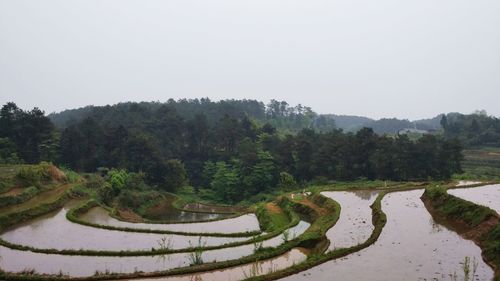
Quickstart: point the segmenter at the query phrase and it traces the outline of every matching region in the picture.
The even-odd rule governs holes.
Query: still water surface
[[[377,196],[378,192],[366,190],[367,191],[360,191],[344,192],[340,191],[326,192],[322,192],[321,194],[338,202],[341,206],[341,210],[339,219],[335,225],[325,234],[330,241],[329,250],[351,247],[364,242],[365,240],[369,238],[374,228],[372,222],[372,210],[369,206],[373,203]]]
[[[188,253],[184,253],[165,255],[130,257],[76,256],[68,256],[53,254],[43,254],[26,251],[19,251],[0,246],[0,268],[6,271],[13,272],[18,272],[28,269],[34,269],[37,273],[48,274],[57,274],[61,272],[68,275],[78,277],[94,275],[96,271],[103,272],[107,271],[117,273],[132,273],[136,271],[151,272],[165,270],[180,267],[189,266],[191,262],[190,257]],[[236,247],[214,250],[203,252],[202,256],[203,262],[208,262],[225,261],[239,258],[253,254],[254,250],[254,244],[249,244]],[[297,236],[303,233],[310,225],[309,223],[302,221],[297,225],[290,229],[291,236]],[[264,247],[278,246],[283,243],[283,236],[281,235],[262,242]],[[77,240],[81,238],[81,235],[72,235],[72,239]]]
[[[85,214],[81,216],[83,220],[98,224],[118,227],[122,227],[157,230],[164,230],[195,233],[236,233],[254,231],[259,231],[260,227],[257,218],[254,214],[245,214],[234,218],[230,218],[216,221],[209,222],[187,223],[183,224],[179,223],[167,224],[137,223],[127,222],[115,219],[109,215],[108,211],[100,207],[95,207]]]
[[[449,194],[456,196],[468,201],[481,205],[486,206],[494,210],[500,215],[500,184],[496,184],[494,185],[489,185],[471,188],[451,189],[447,190]]]
[[[130,250],[151,250],[151,248],[159,249],[162,238],[169,243],[171,249],[179,249],[186,248],[197,245],[200,237],[196,236],[170,235],[147,233],[140,233],[108,230],[82,225],[68,221],[66,218],[66,212],[74,205],[70,203],[57,212],[42,216],[28,222],[19,225],[1,235],[2,239],[15,244],[30,246],[36,248],[61,250],[66,249],[107,250],[111,251]],[[242,237],[238,238],[226,237],[201,237],[202,241],[208,246],[213,246],[247,240],[248,238]]]
[[[435,223],[420,199],[423,190],[410,191],[391,193],[385,196],[382,202],[383,211],[387,214],[387,222],[377,242],[363,250],[340,259],[328,262],[311,269],[289,277],[282,280],[337,280],[341,281],[360,280],[380,281],[395,280],[450,280],[449,274],[456,272],[459,276],[458,280],[462,280],[462,274],[461,264],[466,256],[476,260],[478,266],[475,280],[491,280],[493,276],[493,270],[482,261],[480,248],[471,241],[463,239],[458,234]]]

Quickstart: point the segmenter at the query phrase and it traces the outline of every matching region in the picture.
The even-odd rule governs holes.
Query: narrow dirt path
[[[10,206],[2,208],[0,208],[0,214],[7,214],[22,211],[33,207],[41,204],[50,203],[57,199],[74,184],[65,184],[55,187],[48,191],[41,193],[33,198],[20,204]]]
[[[19,187],[15,187],[3,193],[0,193],[0,197],[4,197],[15,196],[20,194],[26,189],[24,188]]]
[[[267,203],[266,206],[267,211],[272,214],[284,214],[283,210],[277,205],[275,203],[271,202],[269,203]]]
[[[308,199],[309,198],[303,197],[302,199],[297,201],[297,202],[305,205],[311,208],[316,211],[319,215],[326,215],[328,214],[328,210],[324,209],[325,208],[320,207]]]

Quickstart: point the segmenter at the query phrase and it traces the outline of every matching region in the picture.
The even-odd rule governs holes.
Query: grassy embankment
[[[326,198],[321,199],[322,195],[316,195],[311,200],[318,206],[316,209],[323,209],[328,215],[322,216],[309,209],[309,206],[305,206],[300,202],[294,202],[285,197],[281,198],[276,204],[282,208],[284,213],[288,207],[293,211],[308,210],[300,216],[311,221],[311,227],[305,231],[302,235],[292,238],[287,242],[275,247],[257,249],[254,254],[239,259],[221,262],[209,263],[194,266],[178,268],[170,270],[158,272],[144,273],[139,272],[131,274],[112,274],[95,276],[83,278],[72,278],[61,276],[26,275],[3,273],[5,277],[11,280],[103,280],[111,278],[118,279],[127,279],[137,277],[154,277],[195,273],[205,271],[215,270],[242,265],[272,258],[285,253],[296,247],[306,247],[310,245],[316,246],[315,240],[321,239],[329,228],[338,220],[340,209],[336,208],[337,204],[333,200]],[[281,229],[275,223],[283,225],[285,220],[281,213],[267,212],[271,213],[269,228]],[[295,220],[291,219],[292,223]]]
[[[183,221],[157,219],[158,213],[173,212],[208,213],[215,214],[219,214],[219,212],[214,212],[194,210],[186,209],[184,206],[188,203],[184,199],[172,193],[162,192],[158,198],[154,200],[146,201],[135,209],[121,210],[117,207],[109,208],[110,216],[118,220],[129,222],[142,222],[150,224],[169,224],[173,223],[178,224],[217,221],[241,216],[242,214],[251,212],[248,208],[240,211],[228,212],[221,212],[226,215],[217,218]],[[250,233],[247,235],[253,235],[256,233]],[[222,207],[224,206],[217,205],[217,207]]]
[[[464,237],[473,241],[482,249],[483,258],[495,270],[495,280],[500,280],[500,217],[493,209],[470,202],[449,194],[444,187],[431,187],[426,189],[422,197],[426,207],[434,218],[441,223],[455,230]]]
[[[372,222],[374,226],[374,229],[371,235],[365,242],[349,248],[343,248],[320,254],[313,254],[309,256],[307,260],[294,266],[265,275],[253,277],[246,279],[252,281],[275,280],[307,270],[326,262],[346,256],[359,251],[368,247],[377,241],[387,221],[386,215],[382,210],[381,202],[385,195],[392,192],[404,191],[424,188],[423,187],[424,183],[410,183],[406,184],[393,184],[386,188],[385,183],[383,188],[378,187],[374,189],[382,190],[379,194],[374,202],[371,206],[372,210]],[[367,186],[372,186],[372,184],[368,182],[364,186],[358,188],[348,183],[343,184],[343,188],[339,187],[335,187],[333,190],[339,191],[357,189],[366,189]],[[324,191],[329,190],[327,186],[321,186],[317,189]]]
[[[283,231],[296,225],[299,221],[298,216],[289,210],[281,211],[280,220],[285,223],[279,225],[273,224],[273,228],[267,228],[266,231],[269,231],[264,235],[256,236],[252,237],[248,240],[230,243],[214,246],[197,246],[181,249],[153,248],[150,250],[142,250],[134,251],[130,250],[124,251],[110,251],[88,250],[70,250],[42,249],[14,244],[4,241],[0,239],[0,244],[13,249],[50,254],[75,255],[96,256],[135,256],[158,255],[214,250],[219,249],[257,243],[274,237],[280,235]],[[108,226],[99,225],[83,221],[78,218],[79,214],[85,213],[89,209],[100,205],[96,200],[88,200],[82,205],[76,208],[70,210],[67,214],[67,218],[71,221],[94,227],[113,230],[124,230],[134,232],[159,233],[164,233],[167,231],[162,231],[119,228]],[[168,234],[174,234],[190,236],[212,236],[217,237],[231,235],[222,233],[188,233],[169,231]],[[263,220],[271,219],[273,222],[278,215],[272,214],[265,214],[261,213],[259,217]],[[282,213],[286,218],[281,218]],[[233,234],[238,236],[238,233]]]

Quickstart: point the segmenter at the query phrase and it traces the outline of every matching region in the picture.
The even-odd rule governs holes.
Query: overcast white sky
[[[43,0],[0,0],[0,104],[13,101],[23,108],[39,107],[49,112],[89,105],[113,104],[122,101],[144,101],[202,97],[215,99],[248,98],[266,101],[272,98],[307,105],[321,113],[352,114],[374,117],[424,118],[451,111],[469,113],[478,108],[500,117],[500,0],[278,0],[160,0],[156,1],[134,0]]]

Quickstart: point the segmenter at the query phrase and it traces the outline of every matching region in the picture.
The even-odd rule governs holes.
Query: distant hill
[[[358,130],[367,124],[374,122],[375,120],[367,117],[348,115],[325,114],[324,114],[323,116],[330,118],[334,120],[337,127],[342,129],[345,131],[356,131]]]
[[[395,134],[402,130],[409,129],[413,129],[429,131],[437,130],[441,127],[440,123],[442,116],[442,114],[430,119],[425,119],[413,121],[413,122],[406,119],[388,118],[384,118],[377,120],[372,119],[367,117],[346,115],[325,114],[325,116],[334,120],[337,127],[342,129],[345,131],[350,131],[354,132],[364,127],[372,128],[377,134]]]
[[[170,100],[166,103],[154,102],[148,102],[134,103],[128,102],[104,106],[88,106],[80,108],[67,110],[47,115],[58,128],[64,128],[70,124],[79,122],[89,116],[100,116],[102,121],[119,120],[127,119],[127,113],[142,114],[151,111],[156,111],[163,105],[167,105],[175,109],[179,116],[185,119],[191,119],[198,113],[202,113],[207,116],[209,124],[214,124],[225,115],[236,118],[248,116],[261,123],[268,123],[285,132],[297,132],[304,128],[313,128],[321,130],[328,130],[336,127],[348,132],[355,132],[364,127],[372,128],[376,134],[396,134],[403,130],[411,129],[416,130],[433,131],[441,128],[440,123],[443,113],[433,118],[411,121],[406,119],[384,118],[377,120],[362,116],[327,114],[317,114],[308,107],[302,106],[290,107],[286,102],[273,100],[267,105],[255,100],[226,100],[215,102],[206,99],[180,100],[176,101]]]

